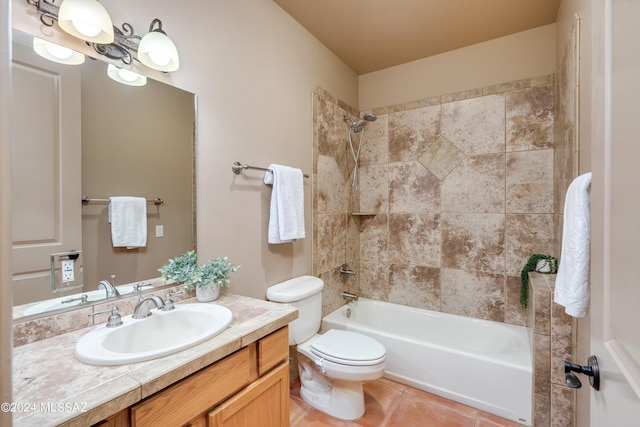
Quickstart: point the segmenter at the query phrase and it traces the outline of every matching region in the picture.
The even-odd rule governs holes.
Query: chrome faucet
[[[74,301],[80,301],[79,304],[85,304],[89,303],[88,296],[87,294],[83,294],[79,297],[75,298],[69,298],[61,301],[60,300],[61,304],[65,304],[70,303]]]
[[[357,274],[355,271],[351,270],[348,264],[344,263],[341,267],[339,271],[340,277],[343,283],[347,283],[346,282],[350,276],[356,276]]]
[[[111,275],[112,283],[111,283],[107,280],[103,280],[99,282],[98,287],[99,290],[102,286],[105,290],[106,294],[106,298],[121,296],[118,290],[115,286],[115,275]]]
[[[132,318],[137,319],[143,319],[150,316],[152,314],[150,310],[150,303],[154,302],[157,308],[162,309],[164,306],[164,302],[160,297],[156,296],[150,296],[145,298],[141,298],[135,307],[133,312]]]
[[[342,297],[349,302],[354,301],[358,301],[358,296],[352,293],[346,292],[342,292]]]

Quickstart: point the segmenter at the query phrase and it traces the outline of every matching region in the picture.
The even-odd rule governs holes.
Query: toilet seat
[[[386,354],[386,350],[382,344],[375,340],[362,334],[343,330],[332,329],[318,336],[311,340],[310,347],[311,352],[316,356],[329,361],[340,364],[354,366],[367,366],[379,364],[385,361]]]

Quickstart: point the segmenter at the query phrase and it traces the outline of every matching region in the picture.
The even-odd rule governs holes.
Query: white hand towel
[[[562,241],[562,250],[555,284],[554,301],[565,307],[565,311],[568,315],[576,317],[585,317],[588,311],[590,300],[590,196],[591,172],[579,176],[572,182],[567,190],[564,209],[564,221]]]
[[[291,242],[305,237],[303,173],[300,169],[271,164],[268,168],[270,172],[265,172],[264,183],[273,185],[270,206],[270,217],[268,231],[268,243],[274,244]]]
[[[109,210],[109,221],[111,224],[111,229],[112,243],[113,247],[125,247],[129,249],[141,247],[145,247],[147,239],[147,224],[146,199],[137,197],[110,197]]]

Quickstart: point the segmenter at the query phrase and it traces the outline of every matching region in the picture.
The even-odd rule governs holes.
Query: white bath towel
[[[268,231],[268,243],[275,244],[291,242],[305,237],[304,207],[303,175],[301,170],[285,166],[272,164],[268,168],[270,172],[265,172],[264,183],[273,185],[270,206],[270,215]]]
[[[124,247],[131,249],[146,246],[147,236],[147,226],[146,199],[138,197],[110,197],[109,210],[109,221],[111,224],[111,229],[112,243],[113,247]]]
[[[588,312],[590,300],[590,196],[591,172],[579,176],[572,182],[567,190],[564,209],[564,220],[561,256],[555,284],[554,301],[565,307],[565,311],[568,315],[576,317],[584,317]]]

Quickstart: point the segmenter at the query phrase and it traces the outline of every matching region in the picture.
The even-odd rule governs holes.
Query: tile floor
[[[419,427],[423,426],[434,427],[522,427],[521,425],[475,409],[396,382],[384,379],[364,384],[366,412],[363,417],[354,421],[343,421],[330,417],[306,404],[301,398],[299,392],[300,385],[298,379],[291,383],[291,427]]]

